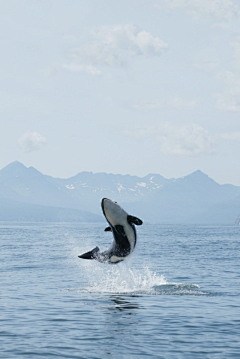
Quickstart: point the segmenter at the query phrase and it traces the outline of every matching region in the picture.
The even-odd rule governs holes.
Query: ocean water
[[[79,259],[78,255],[93,248],[98,245],[101,250],[108,248],[112,240],[112,233],[104,233],[104,224],[72,224],[67,223],[41,224],[0,223],[0,249],[1,253],[0,272],[0,358],[39,358],[97,358],[129,358],[240,358],[240,227],[232,226],[180,226],[148,224],[138,227],[138,242],[135,251],[125,262],[115,265],[111,265]]]

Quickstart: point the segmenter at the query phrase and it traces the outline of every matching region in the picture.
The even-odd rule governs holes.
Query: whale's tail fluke
[[[99,249],[100,248],[96,247],[94,249],[90,251],[78,256],[79,258],[88,259],[96,259],[97,255],[99,251]]]

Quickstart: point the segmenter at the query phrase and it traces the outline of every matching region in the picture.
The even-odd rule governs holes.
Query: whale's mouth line
[[[107,218],[104,207],[104,201],[109,199],[105,198],[103,198],[101,202],[102,211],[104,216],[109,224],[111,225]]]
[[[105,218],[108,223],[111,227],[113,230],[113,226],[109,220],[106,214],[104,206],[104,201],[107,201],[112,202],[112,201],[106,198],[103,198],[101,202],[102,211]]]

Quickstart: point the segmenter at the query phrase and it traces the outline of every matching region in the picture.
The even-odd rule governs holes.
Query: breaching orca
[[[110,226],[105,229],[105,231],[112,231],[114,239],[112,245],[107,251],[101,252],[97,246],[92,250],[77,257],[87,259],[95,259],[101,262],[105,262],[115,264],[123,260],[132,253],[135,247],[137,238],[136,234],[136,230],[134,225],[142,225],[143,222],[140,219],[133,216],[129,215],[115,202],[106,198],[103,198],[101,204],[103,213],[106,219]]]

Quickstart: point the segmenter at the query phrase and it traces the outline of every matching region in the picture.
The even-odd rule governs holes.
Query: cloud
[[[130,128],[119,130],[123,135],[140,140],[151,139],[158,142],[159,146],[160,152],[166,155],[172,155],[188,157],[192,157],[204,154],[211,154],[216,153],[215,146],[223,141],[234,142],[240,142],[240,131],[224,133],[211,134],[200,125],[193,123],[181,126],[178,126],[167,123],[155,127]]]
[[[208,154],[213,152],[213,142],[211,137],[207,130],[199,125],[193,123],[183,126],[176,126],[167,124],[153,128],[139,128],[131,131],[125,129],[124,134],[128,136],[135,137],[139,139],[148,138],[154,138],[159,144],[161,152],[167,155],[188,156],[196,156],[204,153],[208,153]]]
[[[232,132],[230,133],[224,133],[216,135],[216,139],[218,139],[228,141],[235,141],[240,142],[240,132]]]
[[[128,55],[133,56],[141,55],[148,56],[159,56],[167,49],[168,45],[158,37],[155,37],[148,32],[144,30],[140,31],[135,26],[127,24],[129,25],[121,25],[112,27],[106,26],[96,29],[94,33],[95,37],[99,39],[99,44],[107,46],[112,49],[120,49],[128,54]]]
[[[191,124],[181,127],[168,125],[158,131],[156,137],[160,145],[160,148],[163,153],[167,154],[183,156],[195,156],[204,153],[211,153],[213,152],[211,140],[209,133],[202,127],[196,124]]]
[[[45,138],[38,133],[36,132],[27,131],[17,142],[20,147],[24,152],[28,153],[39,150],[46,145],[46,138]]]
[[[229,26],[229,22],[220,22],[212,24],[212,28],[216,29],[220,29],[225,30],[229,29],[230,25]]]
[[[222,92],[217,92],[212,95],[215,100],[215,106],[218,110],[222,111],[235,112],[240,112],[240,37],[236,36],[230,41],[229,45],[232,50],[232,54],[233,58],[232,65],[231,69],[218,73],[218,78],[225,86]]]
[[[240,17],[240,7],[233,2],[235,1],[227,0],[157,0],[155,6],[161,9],[172,10],[184,10],[191,16],[195,18],[200,18],[198,17],[207,18],[212,18],[224,20],[228,21]]]
[[[97,76],[101,75],[101,71],[99,70],[95,67],[91,65],[83,65],[72,62],[72,63],[67,64],[63,64],[62,67],[62,68],[71,72],[84,72],[91,75],[96,76]]]
[[[234,61],[234,66],[238,69],[240,69],[240,63],[239,65],[240,57],[240,36],[238,35],[239,36],[234,36],[230,41],[229,45],[233,52],[233,56],[235,63]]]
[[[141,111],[147,111],[163,109],[173,109],[188,108],[192,108],[196,107],[199,103],[199,100],[185,100],[180,98],[176,96],[172,98],[159,100],[145,101],[139,101],[135,102],[130,106],[134,109]]]
[[[240,112],[240,90],[233,87],[229,87],[222,92],[215,93],[212,95],[215,100],[215,106],[219,111],[236,112]]]
[[[95,29],[92,34],[93,40],[81,45],[80,47],[70,50],[68,56],[71,62],[68,64],[61,65],[64,69],[76,72],[85,72],[94,75],[99,75],[101,72],[98,67],[103,66],[115,67],[123,66],[130,58],[138,56],[150,57],[159,56],[167,50],[168,46],[165,42],[158,37],[155,37],[150,33],[144,30],[140,30],[136,27],[132,25],[121,25],[117,26],[105,26]]]
[[[212,60],[204,60],[202,61],[195,62],[191,65],[194,67],[205,72],[210,72],[214,70],[218,67],[219,63],[218,61]]]

